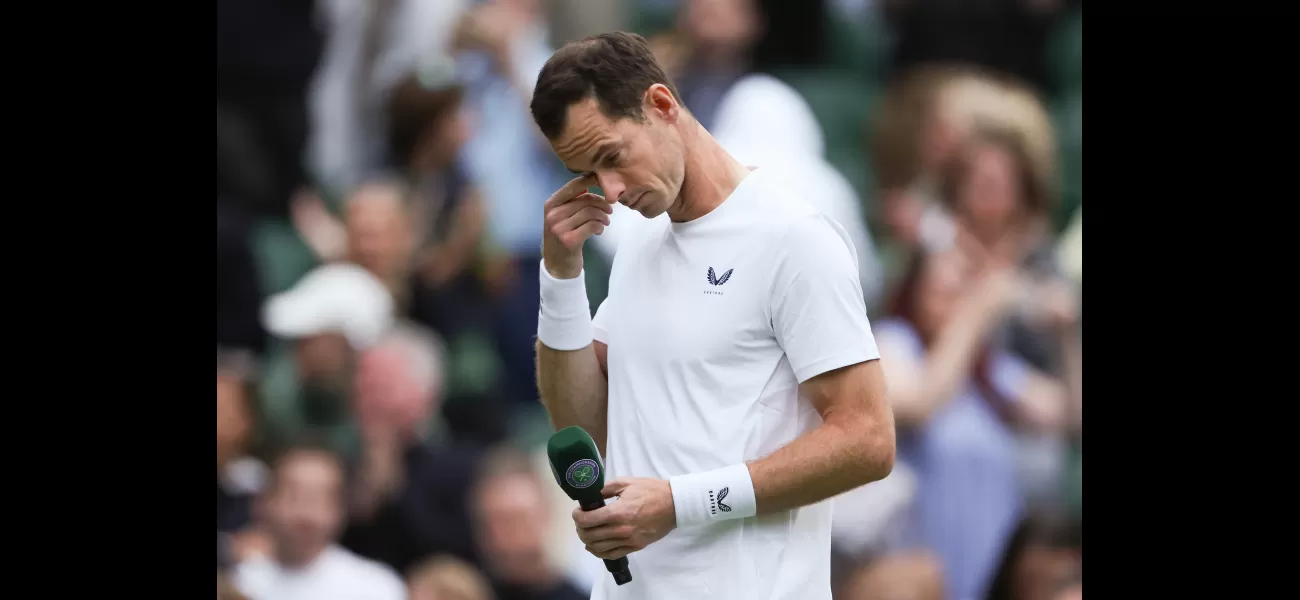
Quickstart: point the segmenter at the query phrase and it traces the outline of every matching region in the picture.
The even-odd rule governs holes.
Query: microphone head
[[[552,472],[563,491],[572,499],[580,501],[601,499],[601,491],[604,486],[604,472],[603,463],[592,437],[582,427],[570,426],[555,432],[548,441],[547,452]]]

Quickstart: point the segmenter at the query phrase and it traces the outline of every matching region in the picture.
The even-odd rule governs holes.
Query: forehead
[[[342,475],[336,462],[329,456],[315,452],[298,452],[282,459],[279,476],[283,484],[333,486],[341,483]]]
[[[623,143],[630,132],[630,119],[612,120],[601,111],[595,98],[588,98],[570,106],[566,115],[565,126],[559,137],[550,141],[557,156],[572,170],[579,171],[590,170],[591,164],[600,151],[612,149]]]

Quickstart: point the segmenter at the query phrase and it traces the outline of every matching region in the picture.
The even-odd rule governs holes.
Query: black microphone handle
[[[624,585],[632,580],[627,557],[622,557],[614,560],[603,559],[603,561],[608,571],[612,574],[617,585]],[[603,498],[598,498],[591,501],[580,501],[580,506],[584,512],[598,509],[606,506]]]

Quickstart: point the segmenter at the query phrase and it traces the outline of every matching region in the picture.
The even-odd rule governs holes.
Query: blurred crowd
[[[644,34],[676,81],[686,106],[738,159],[787,176],[852,235],[898,426],[898,459],[891,477],[835,498],[833,581],[837,600],[1058,600],[1081,598],[1081,164],[1081,1],[1065,0],[218,0],[217,335],[218,597],[253,599],[567,600],[585,598],[604,566],[581,548],[568,515],[573,506],[553,482],[541,448],[551,429],[538,402],[533,367],[543,200],[570,178],[532,122],[527,107],[536,74],[556,46],[594,33],[622,29]],[[583,251],[592,308],[600,305],[620,235],[640,220],[618,204],[610,227]]]

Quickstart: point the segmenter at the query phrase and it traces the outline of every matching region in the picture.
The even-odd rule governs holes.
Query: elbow
[[[859,436],[860,444],[858,454],[860,458],[858,471],[862,476],[862,485],[882,480],[892,472],[896,455],[896,440],[893,419],[888,418],[881,421],[875,421],[870,428],[863,430],[865,435]]]
[[[894,466],[896,453],[895,437],[891,428],[887,436],[880,436],[888,439],[881,439],[872,444],[868,454],[868,459],[865,471],[870,475],[867,483],[882,480],[890,475]]]

